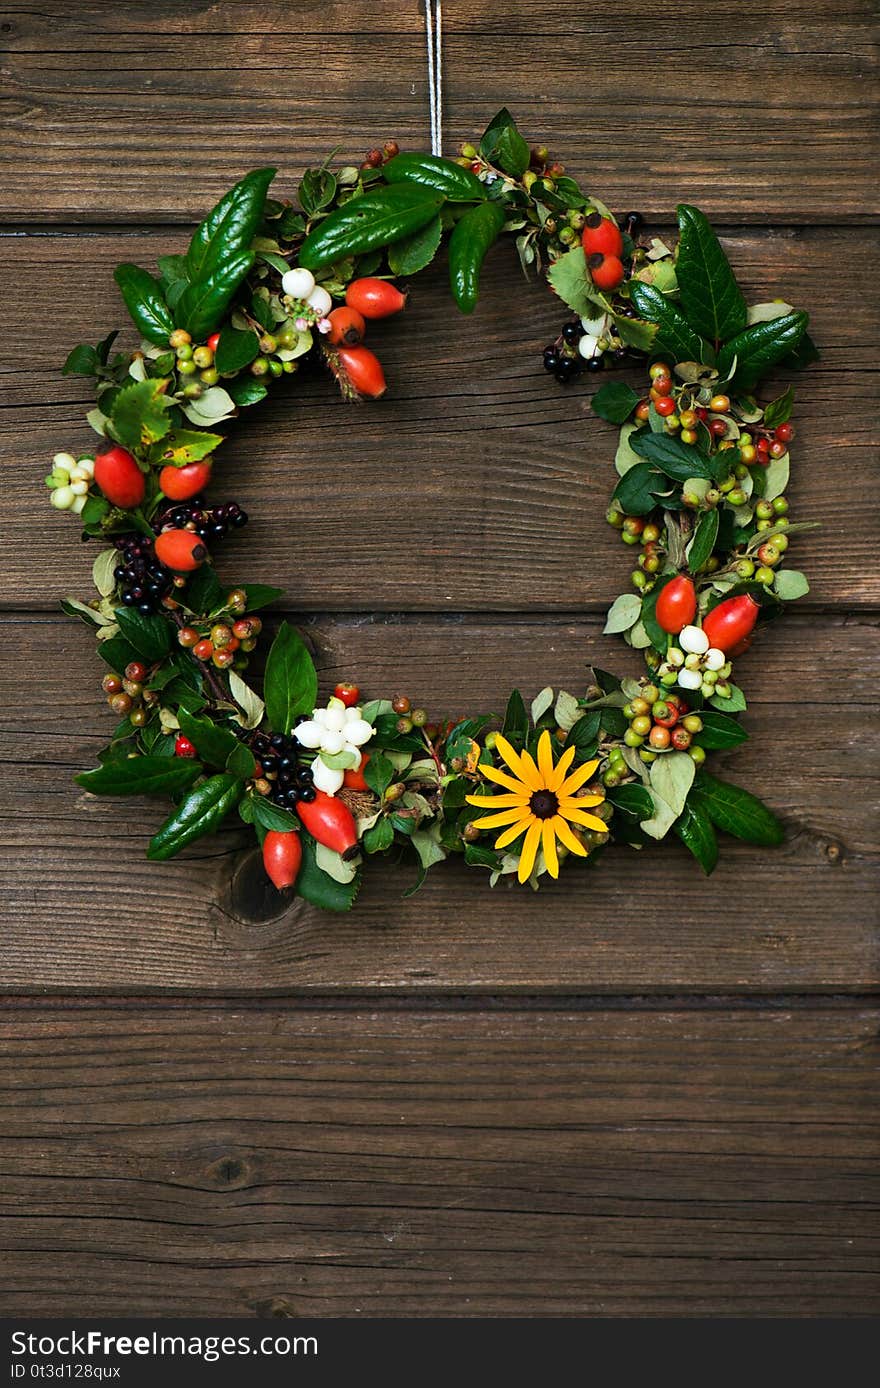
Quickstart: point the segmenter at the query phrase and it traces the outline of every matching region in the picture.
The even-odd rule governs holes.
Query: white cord
[[[430,133],[432,153],[437,156],[441,155],[442,141],[442,0],[425,0],[425,16],[430,116]]]

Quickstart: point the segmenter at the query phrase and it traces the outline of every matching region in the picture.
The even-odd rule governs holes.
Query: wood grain
[[[475,136],[503,103],[517,112],[531,140],[547,140],[605,200],[670,215],[671,191],[699,202],[712,215],[733,213],[758,221],[838,222],[872,216],[866,190],[876,150],[876,123],[865,93],[876,70],[868,0],[851,0],[830,17],[804,0],[751,0],[718,6],[683,0],[670,24],[637,3],[512,3],[500,9],[484,0],[448,0],[444,7],[447,149]],[[425,146],[428,128],[424,36],[418,5],[238,3],[218,11],[214,4],[161,3],[123,18],[108,4],[44,3],[37,9],[17,0],[4,29],[5,153],[0,169],[0,215],[11,222],[189,220],[229,182],[229,171],[277,160],[293,170],[338,145],[349,158],[391,135],[412,147]]]
[[[413,866],[371,865],[354,915],[330,918],[298,902],[289,909],[256,893],[247,870],[247,832],[236,828],[201,843],[175,863],[147,865],[144,844],[165,813],[158,802],[97,800],[71,785],[72,772],[92,764],[110,729],[97,688],[100,673],[87,629],[46,616],[7,618],[8,630],[31,673],[26,712],[8,724],[1,768],[10,893],[3,976],[5,989],[292,991],[400,990],[777,991],[861,990],[877,984],[877,763],[872,737],[878,672],[876,630],[872,621],[791,616],[767,634],[742,668],[750,699],[749,744],[714,759],[721,773],[767,798],[786,820],[789,841],[775,853],[725,842],[721,866],[707,883],[677,842],[640,856],[619,848],[593,873],[572,872],[536,897],[505,885],[492,891],[476,870],[446,863],[415,898],[401,899],[414,877]],[[406,690],[436,712],[491,710],[528,669],[559,686],[577,687],[578,673],[588,661],[636,670],[637,662],[589,620],[492,622],[355,618],[310,626],[324,688],[356,671],[366,690]],[[835,708],[829,711],[825,669],[832,664],[842,672]],[[60,911],[64,946],[57,948]]]
[[[731,1012],[306,1013],[288,1008],[109,1007],[59,1010],[40,1005],[7,1011],[0,1021],[4,1057],[0,1146],[4,1315],[133,1315],[700,1316],[865,1315],[878,1309],[877,1011]]]
[[[589,412],[590,385],[564,391],[540,369],[540,345],[557,332],[564,316],[549,294],[510,294],[519,274],[511,247],[497,252],[479,311],[471,321],[452,312],[442,270],[417,285],[407,314],[370,334],[385,362],[392,391],[385,400],[360,407],[344,406],[329,379],[297,380],[232,428],[215,492],[242,501],[254,519],[245,535],[218,551],[226,574],[283,584],[301,607],[448,610],[604,610],[623,585],[632,560],[602,519],[616,478],[611,463],[617,432]],[[875,355],[877,309],[854,281],[842,299],[831,283],[835,264],[874,257],[878,238],[864,233],[768,235],[733,231],[728,247],[751,299],[762,300],[783,293],[794,303],[809,303],[826,358],[799,379],[791,496],[793,518],[822,518],[822,530],[798,541],[791,552],[811,576],[812,602],[875,606],[880,600],[880,573],[874,559],[880,511],[872,474],[877,444]],[[97,441],[83,418],[91,402],[87,386],[57,369],[75,341],[121,320],[110,268],[124,256],[147,262],[178,244],[177,238],[39,237],[5,242],[25,302],[35,305],[24,329],[10,300],[0,339],[25,343],[0,376],[6,410],[0,411],[0,442],[10,463],[4,487],[8,544],[4,601],[7,606],[53,607],[60,592],[86,593],[88,560],[68,516],[48,513],[45,524],[34,525],[40,478],[57,448],[90,449]],[[45,333],[63,281],[56,333]],[[640,387],[643,373],[635,367],[624,376]]]

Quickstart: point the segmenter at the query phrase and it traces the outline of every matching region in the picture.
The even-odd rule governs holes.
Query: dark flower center
[[[557,795],[553,792],[546,789],[542,789],[533,793],[529,802],[531,811],[537,818],[543,820],[553,817],[558,811],[559,803]]]

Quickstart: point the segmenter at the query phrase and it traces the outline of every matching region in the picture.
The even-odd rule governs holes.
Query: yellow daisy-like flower
[[[495,843],[495,849],[503,849],[525,832],[518,868],[519,882],[524,883],[532,873],[539,847],[543,848],[546,867],[552,878],[559,875],[557,840],[575,855],[586,856],[587,850],[570,829],[571,824],[603,833],[607,828],[606,822],[586,811],[604,801],[604,794],[593,794],[576,798],[575,792],[595,773],[599,760],[588,761],[567,776],[575,755],[575,747],[568,748],[554,765],[551,735],[545,730],[538,741],[537,761],[527,752],[518,753],[503,736],[496,736],[495,747],[512,774],[487,765],[478,767],[482,775],[502,787],[505,793],[488,796],[471,795],[466,797],[468,803],[493,812],[472,822],[479,828],[505,827]]]

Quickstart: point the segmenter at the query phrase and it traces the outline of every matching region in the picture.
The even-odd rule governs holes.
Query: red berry
[[[612,219],[602,217],[600,213],[594,212],[587,217],[582,236],[583,249],[587,255],[597,254],[621,257],[623,249],[623,238],[617,225]]]
[[[603,255],[598,253],[589,256],[587,262],[591,277],[596,287],[605,290],[612,290],[619,286],[624,277],[624,265],[617,255]]]
[[[375,354],[363,346],[351,347],[342,347],[337,348],[337,355],[340,363],[351,384],[359,395],[375,399],[384,394],[387,387],[381,364]]]
[[[194,657],[205,661],[210,660],[214,653],[214,647],[210,640],[203,638],[196,643],[192,649]]]
[[[775,439],[786,444],[791,441],[794,435],[794,430],[792,425],[786,422],[779,425],[775,430]]]
[[[668,417],[675,413],[675,401],[670,395],[661,395],[654,403],[657,413],[664,417]]]
[[[208,337],[206,345],[210,348],[211,351],[216,353],[217,347],[219,343],[221,334],[219,332],[215,332]]]
[[[721,602],[707,614],[702,623],[702,628],[712,646],[726,653],[730,652],[742,642],[753,631],[761,606],[748,594],[743,594]]]
[[[263,864],[267,874],[275,887],[280,890],[288,889],[294,885],[300,869],[302,858],[302,848],[300,836],[295,830],[285,831],[269,830],[264,839],[262,849]]]
[[[346,304],[349,308],[354,309],[366,319],[379,319],[395,314],[404,308],[407,299],[391,282],[373,277],[364,277],[353,281],[347,287],[345,297]]]
[[[693,622],[697,608],[697,594],[692,580],[687,575],[680,575],[668,582],[659,593],[655,607],[655,615],[658,623],[666,633],[676,635],[687,625]]]
[[[127,680],[142,683],[146,680],[148,672],[147,666],[141,662],[133,661],[128,664],[125,668],[124,675]]]
[[[176,756],[186,758],[195,758],[197,755],[197,750],[194,744],[183,734],[179,734],[176,738],[174,751]]]
[[[207,557],[207,550],[203,542],[196,534],[189,530],[173,528],[162,532],[155,540],[155,552],[157,560],[167,567],[178,572],[190,572],[198,569]]]
[[[334,697],[338,699],[347,707],[352,707],[357,704],[360,696],[360,692],[359,688],[356,684],[345,682],[339,682],[334,689]]]
[[[784,456],[787,451],[787,447],[785,443],[775,439],[769,446],[769,453],[772,458],[780,458]]]
[[[713,437],[720,438],[726,434],[727,430],[727,422],[722,419],[716,418],[709,421],[708,426],[709,430]]]
[[[188,464],[182,467],[166,466],[161,469],[159,476],[159,485],[163,493],[172,500],[187,500],[201,492],[211,479],[211,464],[208,460]]]
[[[146,479],[132,454],[117,444],[98,454],[95,460],[94,478],[97,485],[112,505],[124,510],[136,509],[143,502],[146,488]]]

